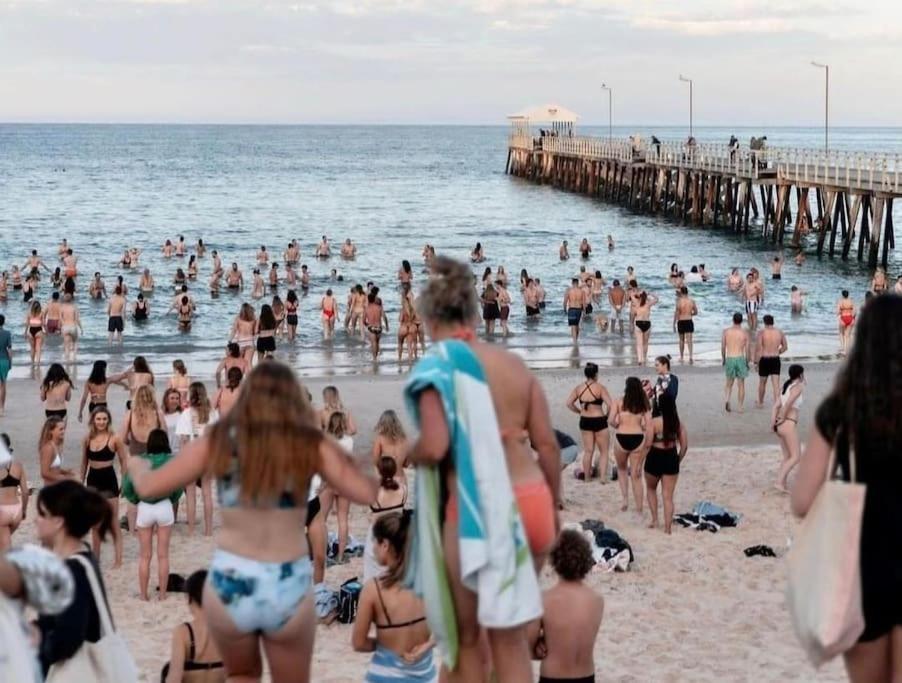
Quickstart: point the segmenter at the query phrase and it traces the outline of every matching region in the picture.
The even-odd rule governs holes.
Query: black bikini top
[[[579,401],[583,406],[584,408],[590,405],[599,405],[599,406],[604,404],[603,398],[597,397],[591,389],[591,384],[587,382],[585,386],[579,395]],[[586,391],[587,391],[592,395],[594,400],[590,401],[583,401],[582,398]]]
[[[12,476],[10,472],[12,467],[8,467],[6,476],[2,479],[0,479],[0,488],[13,487],[17,487],[20,483],[20,479]]]
[[[380,585],[380,578],[375,578],[375,585],[379,602],[386,618],[387,624],[380,624],[374,622],[377,629],[396,629],[414,625],[426,620],[426,616],[400,623],[392,623],[391,619],[385,605],[382,595]]]
[[[183,668],[184,671],[197,671],[218,669],[223,667],[223,661],[211,662],[199,662],[193,661],[196,655],[195,650],[195,639],[193,629],[190,623],[184,621],[184,625],[187,627],[189,634],[189,651],[187,659],[184,661]]]
[[[86,446],[87,458],[89,461],[104,462],[112,462],[116,456],[115,452],[109,447],[110,438],[108,438],[103,448],[96,451],[90,448],[90,439]]]

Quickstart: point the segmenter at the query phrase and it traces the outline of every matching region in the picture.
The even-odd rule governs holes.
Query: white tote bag
[[[789,579],[787,589],[787,600],[795,630],[811,662],[817,667],[854,646],[865,627],[861,601],[860,552],[861,530],[865,499],[865,485],[856,481],[855,453],[850,450],[849,457],[851,482],[834,479],[837,452],[834,446],[827,472],[827,478],[801,525],[788,556]]]
[[[90,584],[94,600],[100,619],[100,640],[95,643],[85,641],[79,650],[70,658],[52,665],[46,679],[46,683],[83,683],[87,681],[94,683],[137,683],[138,675],[137,668],[124,642],[113,627],[110,612],[91,562],[82,556],[75,555],[71,557],[83,565]]]

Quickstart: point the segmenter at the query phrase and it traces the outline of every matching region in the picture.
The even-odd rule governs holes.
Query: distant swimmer
[[[539,277],[534,278],[537,297],[538,299],[538,306],[540,310],[544,310],[546,307],[546,292]]]
[[[197,257],[195,254],[191,254],[186,268],[186,272],[188,279],[193,281],[197,279],[198,271]]]
[[[571,285],[566,291],[563,302],[563,307],[566,314],[573,343],[577,343],[579,338],[581,320],[586,304],[584,292],[580,286],[579,278],[575,277],[571,280]]]
[[[300,256],[300,249],[296,240],[293,240],[288,243],[287,247],[283,254],[283,258],[287,265],[295,266],[299,262]]]
[[[758,390],[757,407],[763,407],[768,378],[771,380],[774,402],[779,399],[779,384],[781,372],[781,360],[780,356],[788,350],[788,344],[785,334],[778,328],[774,326],[774,317],[766,314],[763,318],[765,328],[757,333],[753,358],[758,367],[759,383]]]
[[[315,252],[315,257],[323,259],[330,258],[331,254],[330,246],[326,235],[323,235],[321,241],[317,246]]]
[[[322,325],[325,339],[333,339],[335,322],[339,313],[338,308],[338,303],[334,296],[331,287],[321,299],[320,306],[322,321]]]
[[[481,242],[477,242],[474,248],[470,254],[470,258],[471,262],[476,263],[481,263],[485,261],[485,256],[483,248]]]
[[[108,339],[111,344],[115,341],[122,342],[124,326],[124,314],[126,307],[126,300],[122,292],[121,288],[117,286],[113,295],[109,299],[107,308],[108,320]]]
[[[205,257],[206,247],[202,238],[198,238],[195,249],[196,255],[199,260]]]
[[[146,322],[149,318],[149,314],[150,310],[147,302],[144,297],[143,293],[139,293],[132,307],[132,317],[135,322]]]
[[[686,274],[684,279],[685,283],[700,283],[704,281],[698,266],[694,265],[690,267],[690,272]]]
[[[885,270],[881,267],[877,267],[872,278],[869,290],[874,294],[882,294],[887,292],[888,288]]]
[[[212,265],[213,271],[221,273],[223,269],[222,266],[222,260],[217,250],[212,250]]]
[[[178,318],[178,325],[180,330],[184,332],[190,331],[193,319],[194,312],[194,308],[191,302],[187,296],[182,296],[177,310]]]
[[[523,296],[527,320],[535,318],[541,314],[541,310],[538,305],[538,296],[535,283],[532,278],[528,278],[523,292]]]
[[[233,262],[229,271],[226,276],[226,285],[229,290],[236,291],[244,288],[243,273],[239,270],[238,264]]]
[[[259,299],[263,297],[265,293],[265,283],[259,269],[255,267],[252,272],[252,282],[251,297],[255,299]]]
[[[176,244],[175,249],[175,255],[179,257],[184,257],[187,252],[187,247],[184,236],[180,235]]]
[[[591,246],[586,237],[581,240],[579,249],[582,259],[586,260],[590,258],[592,250]]]
[[[568,248],[568,240],[563,240],[561,245],[559,249],[559,258],[561,261],[568,260],[570,256]]]
[[[693,354],[694,316],[698,315],[697,305],[690,295],[687,287],[682,286],[679,291],[674,313],[674,330],[679,336],[679,343],[680,361],[684,362],[684,348],[688,348],[690,365],[694,362]]]
[[[164,258],[171,258],[175,253],[175,248],[170,239],[166,239],[161,249],[162,254]]]
[[[221,285],[222,271],[214,269],[211,275],[209,283],[209,290],[212,297],[218,297],[220,291]]]
[[[782,276],[781,274],[783,263],[783,259],[778,255],[772,259],[771,266],[772,280],[781,280]]]
[[[624,329],[623,318],[623,310],[627,297],[626,292],[621,285],[619,280],[615,278],[608,292],[608,300],[611,307],[611,314],[609,322],[609,331],[614,332],[615,326],[619,326],[619,331],[622,335]]]
[[[340,253],[341,257],[348,260],[356,258],[357,248],[350,238],[347,238],[343,244]]]
[[[727,286],[730,291],[735,292],[740,290],[743,285],[743,280],[738,268],[733,268],[729,276],[728,275]]]
[[[67,239],[63,238],[61,242],[58,246],[58,256],[60,260],[63,260],[67,253],[70,247]]]
[[[794,284],[791,288],[790,296],[791,312],[794,314],[799,314],[803,312],[804,308],[804,298],[808,293],[801,289]]]
[[[804,264],[805,260],[805,256],[803,252],[800,250],[796,255],[794,261],[795,259],[795,264],[800,267]]]
[[[302,290],[306,293],[309,289],[310,277],[307,264],[303,264],[301,267],[300,281]]]
[[[495,285],[498,297],[498,303],[500,311],[500,322],[502,330],[502,337],[507,338],[510,334],[508,324],[510,313],[511,295],[507,289],[506,284],[501,278],[496,280]]]
[[[745,380],[748,375],[748,348],[749,342],[748,335],[742,327],[743,315],[737,311],[732,318],[733,324],[724,330],[722,336],[722,363],[724,367],[726,379],[725,390],[725,408],[727,412],[731,412],[731,399],[734,382],[738,384],[738,411],[742,412],[745,395]]]
[[[92,280],[89,286],[89,294],[90,298],[97,300],[104,298],[107,298],[107,294],[104,282],[99,272],[95,272]]]
[[[707,282],[710,278],[710,274],[706,270],[704,262],[698,265],[698,271],[701,276],[703,282]]]
[[[847,354],[851,344],[853,327],[856,317],[856,306],[849,296],[849,290],[842,290],[840,299],[837,303],[836,309],[837,313],[839,326],[840,356],[844,356]]]
[[[271,290],[273,291],[277,290],[280,282],[279,265],[276,261],[271,264],[270,270],[268,276],[268,284]]]
[[[268,263],[269,259],[269,255],[265,245],[261,245],[259,249],[256,254],[256,261],[258,265],[264,265]]]
[[[152,276],[149,269],[145,268],[139,280],[139,291],[146,295],[149,295],[153,293],[155,286],[154,278]]]
[[[51,272],[49,267],[45,264],[38,254],[38,250],[32,249],[31,253],[23,267],[23,270],[28,271],[35,270],[42,268],[47,272]]]
[[[78,274],[77,267],[77,257],[73,255],[73,250],[69,248],[64,256],[63,261],[64,272],[67,277],[75,278]]]
[[[610,233],[607,237],[607,244],[609,251],[613,251],[615,247],[614,239]]]

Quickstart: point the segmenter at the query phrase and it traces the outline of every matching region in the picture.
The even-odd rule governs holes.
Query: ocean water
[[[292,345],[282,340],[277,353],[305,374],[402,371],[395,362],[394,330],[385,336],[384,360],[374,371],[365,345],[339,332],[333,342],[323,343],[317,306],[326,287],[333,287],[343,305],[349,286],[371,280],[380,285],[393,329],[400,307],[395,274],[402,258],[409,259],[422,283],[422,245],[432,243],[439,253],[465,258],[477,240],[484,245],[490,267],[504,265],[515,284],[521,267],[543,280],[550,304],[539,322],[527,324],[516,285],[510,325],[514,335],[503,342],[536,366],[571,366],[589,359],[608,364],[629,363],[633,357],[631,338],[598,334],[591,325],[584,326],[580,349],[573,350],[560,304],[567,283],[582,262],[561,263],[556,255],[560,241],[568,238],[573,252],[581,237],[588,237],[596,250],[587,265],[612,280],[634,265],[641,285],[661,298],[652,318],[651,354],[676,351],[676,336],[671,329],[674,295],[664,278],[672,261],[684,268],[703,262],[714,277],[710,283],[690,288],[701,310],[696,322],[696,353],[701,362],[719,362],[719,334],[740,303],[724,286],[731,267],[758,267],[767,278],[774,248],[756,237],[739,237],[723,230],[690,227],[505,176],[507,127],[414,127],[79,125],[0,125],[0,269],[23,263],[33,247],[54,267],[57,243],[66,236],[79,257],[79,302],[85,327],[79,356],[83,364],[104,356],[115,370],[143,353],[158,372],[168,372],[172,358],[184,358],[193,374],[207,373],[220,358],[234,315],[251,290],[211,298],[207,288],[210,271],[209,251],[191,288],[199,313],[190,333],[178,333],[175,315],[161,316],[170,303],[177,259],[164,260],[159,250],[165,239],[183,235],[192,246],[199,237],[227,263],[239,262],[248,283],[259,244],[279,256],[290,239],[297,238],[312,275],[311,293],[301,301],[299,339]],[[856,262],[816,258],[809,243],[809,258],[801,268],[787,262],[781,282],[768,280],[763,313],[772,313],[790,337],[790,356],[823,357],[836,352],[834,307],[840,289],[847,288],[861,301],[868,284],[868,270]],[[123,275],[134,297],[142,267],[149,267],[157,282],[149,322],[139,328],[128,322],[123,346],[108,347],[104,305],[85,296],[91,272],[101,271],[110,290],[117,275]],[[708,142],[766,134],[771,145],[821,146],[824,132],[817,128],[748,129],[698,128],[695,137]],[[902,152],[902,129],[831,129],[831,147],[879,152]],[[14,292],[1,310],[15,336],[17,373],[26,373],[27,346],[22,334],[27,307]],[[359,246],[356,261],[311,259],[313,248],[324,233],[338,246],[348,236]],[[662,139],[685,138],[685,129],[621,127],[614,135],[655,134]],[[805,314],[790,316],[789,289],[794,283],[809,293]],[[116,264],[126,246],[143,249],[139,269],[124,271]],[[44,362],[61,357],[60,339],[49,339]],[[892,253],[890,275],[902,272],[902,258]],[[45,277],[37,298],[48,300],[51,289]],[[343,284],[329,281],[332,267],[344,276]],[[606,128],[582,128],[581,133],[607,135]],[[616,240],[614,252],[604,247],[608,233]]]

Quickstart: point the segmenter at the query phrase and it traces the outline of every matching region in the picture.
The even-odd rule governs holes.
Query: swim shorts
[[[725,361],[725,374],[727,379],[745,379],[748,375],[748,364],[747,359],[743,356],[738,357],[727,357]]]
[[[690,334],[694,333],[694,322],[691,320],[677,320],[677,330],[679,334]]]
[[[582,308],[569,308],[567,312],[569,326],[578,326],[580,322],[582,315]]]
[[[781,361],[779,357],[760,357],[758,364],[758,371],[759,377],[767,377],[773,375],[779,376],[781,373]]]
[[[108,323],[108,332],[122,332],[124,328],[124,324],[122,316],[110,316]]]

